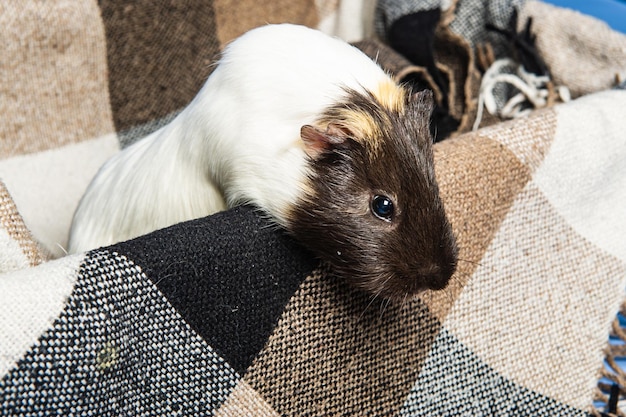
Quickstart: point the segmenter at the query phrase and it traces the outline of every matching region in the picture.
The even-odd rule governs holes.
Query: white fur
[[[300,135],[300,126],[313,123],[328,106],[338,101],[344,95],[343,86],[359,91],[372,90],[389,78],[379,67],[357,49],[344,42],[303,26],[284,24],[263,26],[246,33],[227,47],[219,64],[195,98],[171,123],[117,154],[103,166],[86,191],[75,214],[70,237],[69,252],[77,252],[128,239],[182,221],[204,216],[244,202],[250,202],[262,208],[280,224],[285,225],[284,214],[288,206],[296,201],[305,178],[307,163]]]

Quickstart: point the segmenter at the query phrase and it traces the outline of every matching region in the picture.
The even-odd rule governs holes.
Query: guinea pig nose
[[[422,281],[422,285],[426,288],[432,290],[441,290],[447,286],[452,274],[444,270],[437,265],[433,264],[420,269],[419,279]]]
[[[431,290],[439,290],[443,289],[447,286],[449,281],[449,277],[444,276],[440,274],[434,274],[426,277],[426,287]]]

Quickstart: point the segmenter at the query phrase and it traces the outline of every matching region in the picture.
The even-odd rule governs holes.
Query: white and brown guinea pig
[[[253,203],[341,275],[361,288],[384,297],[399,298],[427,289],[444,289],[456,268],[457,246],[441,201],[435,179],[429,121],[433,105],[430,92],[412,94],[396,84],[379,66],[357,49],[340,40],[300,25],[268,25],[250,31],[227,46],[218,65],[196,97],[172,122],[115,155],[99,170],[83,197],[73,219],[69,249],[73,253],[132,238],[181,221],[197,218],[243,203]]]

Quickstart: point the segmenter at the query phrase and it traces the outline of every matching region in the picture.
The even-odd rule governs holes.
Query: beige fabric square
[[[116,134],[105,135],[105,136],[35,153],[16,156],[8,159],[0,160],[0,176],[4,181],[26,226],[32,234],[35,240],[53,257],[65,256],[72,217],[81,197],[92,178],[103,163],[120,149]]]
[[[224,403],[220,407],[215,413],[215,417],[279,417],[280,415],[247,383],[243,380],[239,380],[236,386]]]
[[[553,108],[542,110],[534,112],[522,119],[505,122],[481,129],[475,133],[479,136],[492,139],[504,145],[528,168],[531,173],[534,173],[543,161],[553,142],[557,126],[557,121],[556,114]]]
[[[551,203],[575,230],[591,242],[626,262],[626,91],[614,90],[585,96],[568,104],[556,107],[558,119],[554,142],[542,166],[537,170],[534,180]]]
[[[526,387],[575,407],[586,408],[597,380],[597,369],[602,360],[607,333],[617,307],[624,295],[622,290],[626,285],[626,264],[598,248],[579,235],[554,208],[535,184],[529,184],[515,202],[473,276],[454,305],[444,324],[449,331],[504,376]]]
[[[109,101],[105,37],[98,6],[95,0],[57,0],[51,1],[21,0],[4,2],[0,8],[0,37],[3,41],[0,79],[0,158],[39,151],[103,135],[114,131]]]
[[[496,141],[474,134],[467,134],[457,139],[450,139],[435,145],[435,164],[437,179],[446,211],[455,233],[460,251],[457,271],[447,288],[443,291],[426,293],[423,298],[435,316],[443,320],[457,297],[472,274],[500,226],[518,193],[523,189],[531,177],[528,167],[522,164],[515,154]]]

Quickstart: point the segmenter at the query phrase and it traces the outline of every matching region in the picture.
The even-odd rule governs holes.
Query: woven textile
[[[62,252],[74,207],[97,168],[114,152],[168,122],[195,96],[224,45],[247,29],[269,22],[289,21],[340,33],[374,32],[374,8],[361,2],[311,1],[260,3],[223,1],[151,2],[31,0],[0,5],[0,33],[6,41],[6,60],[0,62],[0,310],[0,415],[116,415],[317,416],[342,415],[399,416],[451,415],[580,416],[594,414],[593,399],[607,399],[596,389],[614,316],[623,304],[626,284],[626,118],[626,90],[609,90],[617,82],[574,80],[579,97],[507,122],[487,117],[481,129],[470,133],[480,78],[473,38],[459,29],[487,15],[509,19],[512,3],[521,7],[520,16],[536,16],[535,25],[549,25],[549,17],[569,13],[540,2],[449,2],[435,41],[439,69],[450,79],[450,112],[466,121],[452,137],[434,145],[435,166],[442,197],[460,247],[459,269],[444,292],[428,292],[415,299],[390,303],[354,289],[251,207],[243,206],[86,253],[67,256]],[[357,45],[399,79],[429,75],[379,40],[363,39]],[[545,49],[548,29],[538,34],[537,45],[556,78],[561,73],[554,62],[570,55]],[[606,50],[618,54],[625,39],[606,30]],[[379,2],[380,7],[403,7],[400,2]],[[597,44],[577,51],[596,55]]]
[[[76,272],[76,282],[60,315],[11,371],[3,377],[1,411],[6,415],[49,413],[68,415],[84,415],[92,413],[100,415],[160,415],[173,412],[196,413],[211,410],[223,402],[238,380],[237,373],[205,343],[167,302],[139,269],[122,256],[105,252],[92,254]],[[181,390],[184,385],[190,389]]]
[[[40,247],[35,242],[30,232],[24,223],[20,214],[4,184],[0,181],[0,244],[3,249],[0,254],[0,273],[8,272],[38,265],[44,258]]]
[[[563,9],[537,1],[529,1],[522,12],[521,21],[528,17],[532,17],[536,33],[540,34],[537,39],[537,47],[544,57],[552,72],[556,83],[567,86],[575,97],[614,86],[618,80],[626,80],[626,39],[623,34],[613,31],[606,23],[572,10]]]

